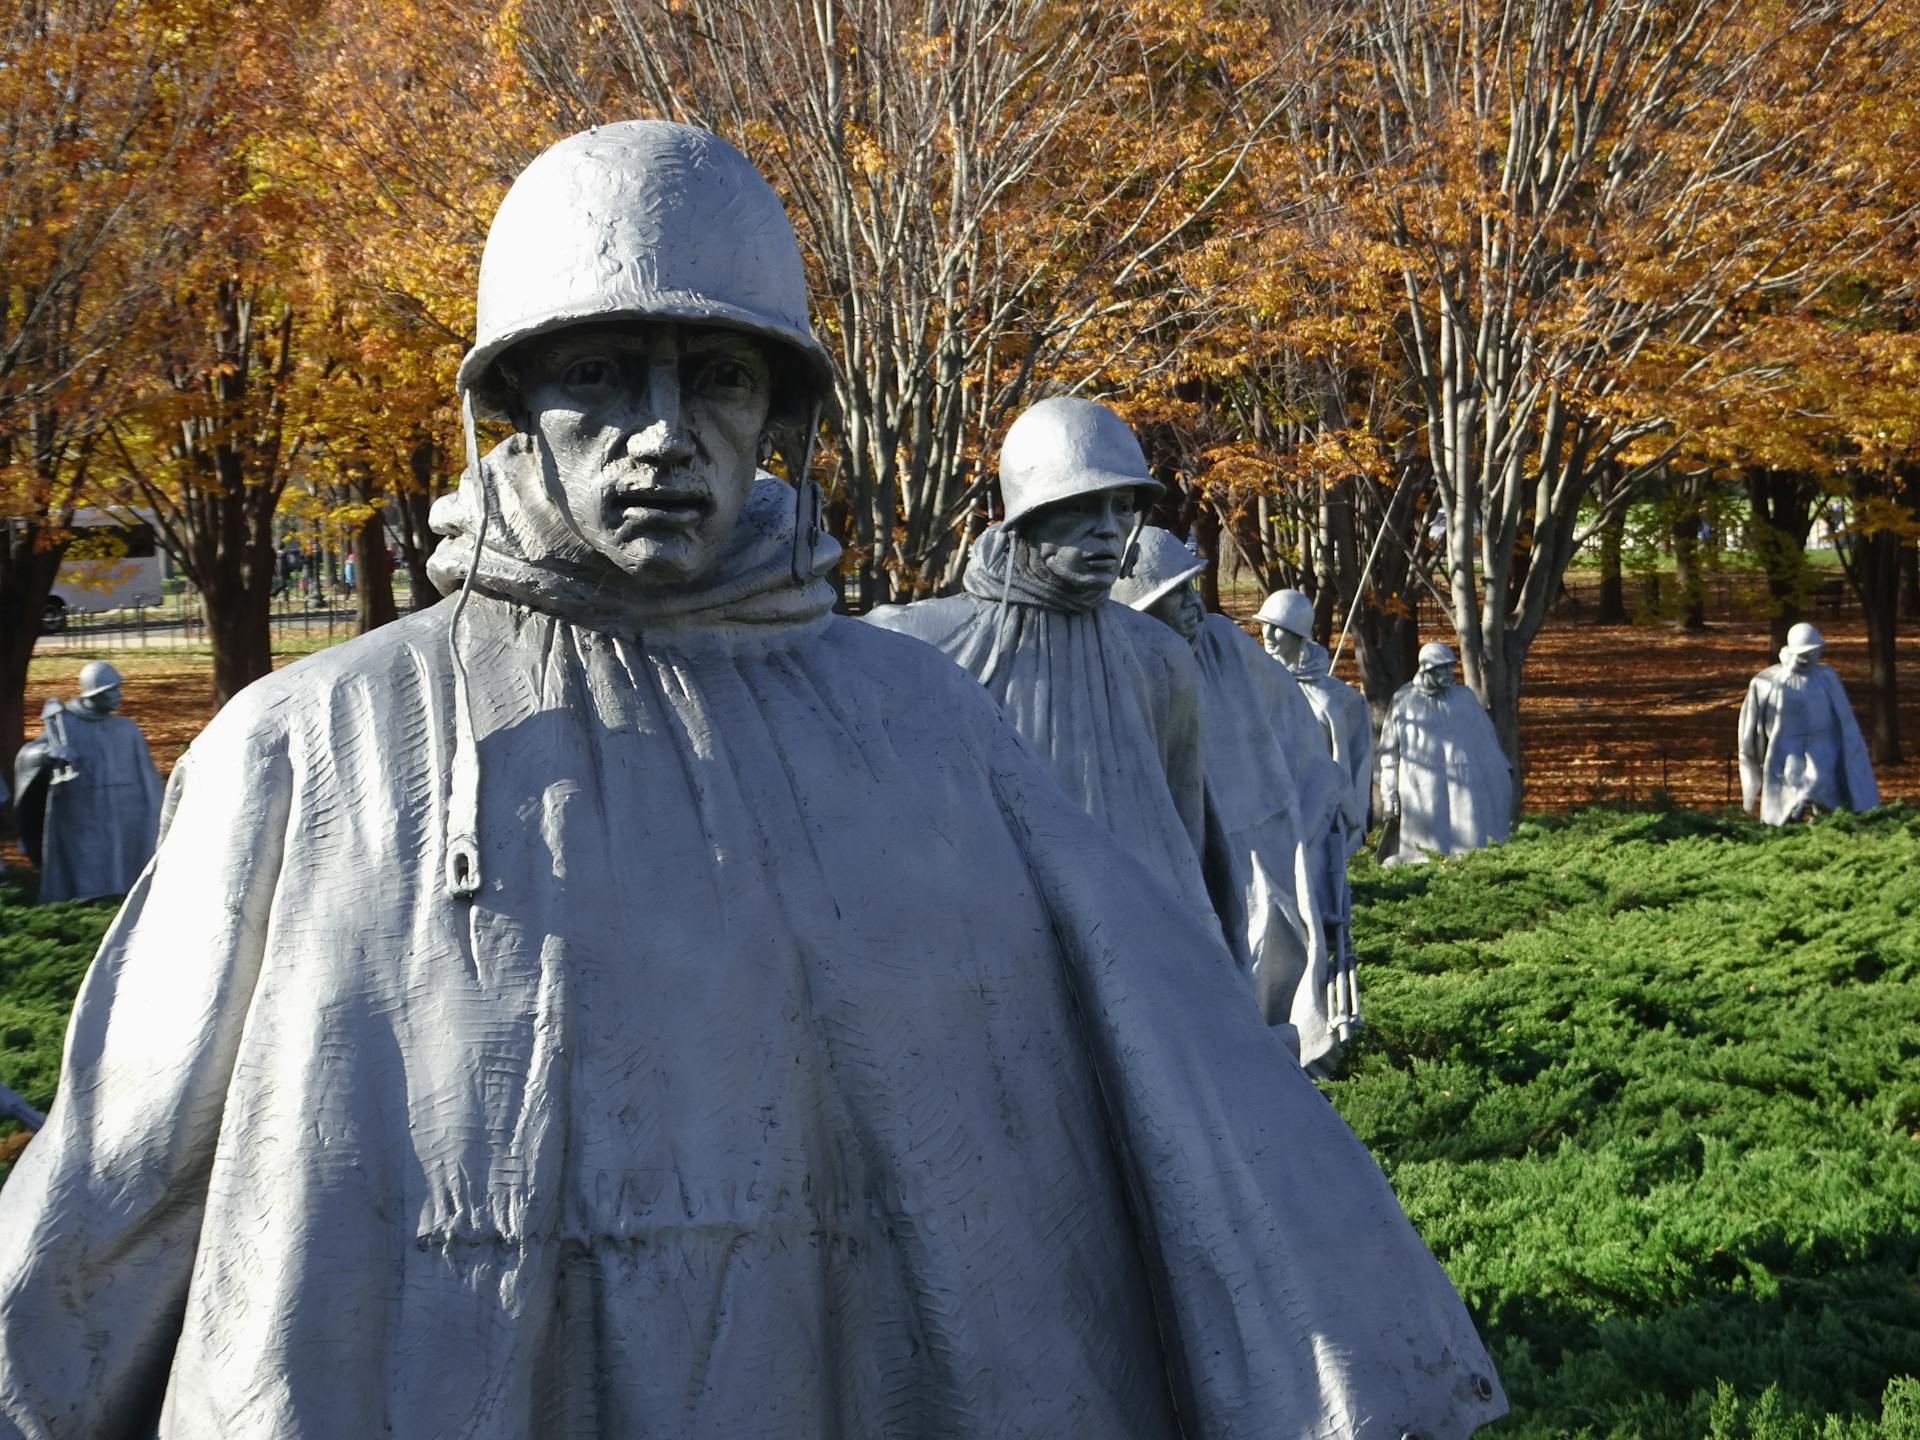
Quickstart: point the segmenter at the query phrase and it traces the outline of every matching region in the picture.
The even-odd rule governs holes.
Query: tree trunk
[[[260,590],[260,604],[252,594],[254,588],[231,578],[216,588],[202,588],[203,608],[213,660],[213,701],[217,710],[247,685],[272,672],[272,643],[270,619],[270,586]]]
[[[1902,548],[1900,557],[1901,581],[1901,618],[1910,621],[1920,621],[1920,546],[1907,546]]]
[[[1596,623],[1606,625],[1626,624],[1630,618],[1625,602],[1622,560],[1627,515],[1623,507],[1616,510],[1603,522],[1600,533],[1601,578]]]
[[[1525,790],[1524,752],[1520,737],[1520,696],[1524,665],[1524,650],[1516,654],[1506,654],[1503,663],[1488,667],[1480,698],[1485,706],[1499,736],[1512,778],[1512,802],[1516,819],[1522,806]],[[1489,649],[1498,644],[1505,651],[1509,648],[1507,636],[1503,633],[1489,637]]]
[[[1699,505],[1695,503],[1686,507],[1673,519],[1670,534],[1675,565],[1676,585],[1681,606],[1682,629],[1696,632],[1706,629],[1704,595],[1697,565],[1697,553],[1701,515]]]
[[[31,660],[40,631],[43,612],[66,547],[65,543],[43,544],[44,528],[27,522],[0,523],[4,528],[4,552],[0,552],[0,775],[10,787],[13,761],[25,737],[24,694]]]
[[[1221,613],[1218,558],[1220,549],[1222,526],[1218,515],[1211,505],[1202,505],[1197,508],[1194,518],[1198,534],[1198,545],[1201,558],[1206,561],[1206,567],[1199,575],[1201,599],[1206,610],[1211,613]]]
[[[1802,618],[1809,581],[1804,549],[1810,533],[1819,493],[1816,487],[1791,472],[1767,467],[1747,472],[1744,481],[1751,509],[1751,546],[1762,566],[1768,591],[1772,649],[1784,647],[1788,630]]]
[[[1896,645],[1900,539],[1896,531],[1881,529],[1853,540],[1853,573],[1866,624],[1869,658],[1869,746],[1876,765],[1897,765],[1901,760],[1896,663]]]
[[[426,608],[440,598],[426,566],[438,542],[430,526],[430,512],[438,479],[439,448],[431,438],[422,438],[409,451],[409,484],[393,501],[396,507],[403,560],[408,572],[410,584],[410,607],[414,612]]]
[[[356,633],[364,634],[397,618],[397,609],[392,585],[393,567],[381,511],[375,510],[359,528],[354,537]]]

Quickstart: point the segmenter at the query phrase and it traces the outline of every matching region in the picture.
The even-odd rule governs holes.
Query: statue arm
[[[70,1023],[56,1102],[0,1195],[0,1437],[42,1440],[136,1440],[152,1433],[186,1301],[230,1076],[263,952],[292,790],[284,743],[248,733],[236,705],[218,719],[177,770],[167,794],[158,855],[115,919],[83,985]]]
[[[1764,787],[1764,774],[1767,740],[1768,707],[1762,697],[1762,680],[1757,677],[1750,684],[1740,711],[1737,744],[1741,781],[1743,810],[1752,811],[1758,802]]]
[[[1383,724],[1377,747],[1377,762],[1382,801],[1390,816],[1399,814],[1398,780],[1399,758],[1399,718],[1397,705],[1390,710]]]

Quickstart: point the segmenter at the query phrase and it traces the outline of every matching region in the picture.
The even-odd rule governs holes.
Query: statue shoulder
[[[870,627],[903,635],[937,646],[947,640],[975,618],[978,603],[965,593],[903,604],[876,607],[861,619]]]
[[[451,608],[439,605],[295,661],[246,686],[226,704],[190,749],[234,747],[284,749],[289,736],[314,717],[330,712],[343,689],[357,692],[355,698],[377,709],[390,695],[418,695],[424,684],[431,689],[451,676],[446,627]]]

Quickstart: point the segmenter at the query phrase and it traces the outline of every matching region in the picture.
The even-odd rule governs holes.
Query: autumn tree
[[[1412,381],[1409,409],[1382,408],[1376,438],[1402,481],[1434,485],[1446,541],[1430,587],[1456,633],[1467,678],[1489,707],[1511,760],[1519,767],[1519,694],[1525,659],[1576,549],[1681,446],[1682,412],[1737,351],[1757,316],[1832,290],[1913,221],[1907,181],[1920,157],[1889,90],[1912,80],[1914,38],[1889,7],[1813,0],[1692,0],[1659,7],[1603,0],[1472,6],[1445,0],[1363,0],[1342,10],[1352,44],[1335,84],[1298,125],[1299,186],[1326,195],[1338,253],[1361,253],[1393,274],[1393,287],[1348,287],[1323,270],[1342,310],[1384,309],[1372,328],[1396,343],[1351,354]],[[1604,479],[1611,499],[1596,512],[1591,496]]]
[[[1098,372],[1150,367],[1176,334],[1117,322],[1226,191],[1275,106],[1253,104],[1258,73],[1243,62],[1258,46],[1206,43],[1207,18],[1173,5],[1060,4],[1058,0],[956,0],[903,6],[883,0],[550,0],[520,13],[524,47],[540,80],[567,100],[569,125],[646,113],[701,124],[741,143],[783,195],[807,255],[824,330],[841,358],[836,496],[858,564],[856,603],[921,594],[954,582],[965,559],[964,530],[992,489],[991,447],[1044,375],[1047,388],[1091,386]]]
[[[400,540],[415,608],[438,599],[425,568],[435,542],[427,521],[432,497],[450,485],[462,463],[452,382],[460,357],[471,343],[478,264],[492,211],[520,168],[562,133],[555,108],[523,64],[517,9],[470,0],[330,0],[303,28],[292,117],[269,136],[258,163],[277,185],[325,199],[306,213],[295,237],[301,292],[317,318],[306,348],[313,375],[313,477],[335,497],[329,519],[351,534],[362,584],[355,586],[363,630],[392,614],[381,586],[388,530]]]
[[[75,512],[96,478],[104,428],[129,405],[130,332],[165,276],[174,252],[157,220],[168,204],[173,166],[207,99],[193,75],[179,68],[168,39],[185,7],[147,5],[124,0],[19,0],[8,8],[0,76],[0,683],[0,770],[8,768],[23,736],[22,709],[27,668]]]

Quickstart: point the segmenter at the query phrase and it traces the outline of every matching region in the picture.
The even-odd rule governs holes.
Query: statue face
[[[1182,637],[1190,642],[1197,636],[1204,618],[1204,608],[1192,583],[1183,583],[1161,597],[1148,607],[1148,612],[1167,625]]]
[[[664,589],[689,582],[710,566],[729,538],[754,481],[760,444],[769,417],[772,389],[768,356],[760,342],[738,331],[668,322],[614,323],[575,327],[530,343],[512,362],[524,422],[580,533],[646,589]]]
[[[1125,487],[1078,496],[1050,504],[1026,517],[1020,524],[1044,568],[1062,581],[1078,586],[1100,583],[1111,585],[1118,577],[1127,538],[1139,519],[1138,491]]]
[[[118,709],[122,700],[121,688],[117,685],[84,698],[82,703],[97,713],[106,714]]]
[[[1420,688],[1429,695],[1438,695],[1449,687],[1453,680],[1452,668],[1446,664],[1419,668],[1416,676]]]
[[[1305,644],[1304,638],[1284,628],[1263,622],[1263,636],[1267,650],[1289,664],[1297,660]]]

